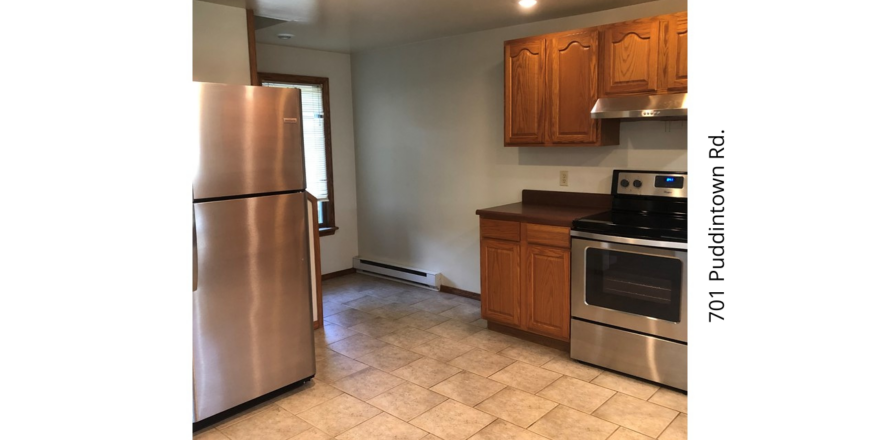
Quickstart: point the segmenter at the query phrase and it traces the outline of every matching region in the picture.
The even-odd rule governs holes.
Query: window
[[[336,228],[334,212],[330,131],[329,78],[267,73],[259,73],[260,85],[271,87],[293,87],[301,89],[302,97],[304,152],[307,191],[318,199],[318,217],[321,236],[333,234]]]

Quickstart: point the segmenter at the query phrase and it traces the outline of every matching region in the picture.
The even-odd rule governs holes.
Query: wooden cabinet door
[[[505,45],[505,144],[542,144],[545,139],[544,135],[545,125],[544,107],[546,98],[545,69],[546,43],[544,39],[530,41],[509,43]]]
[[[549,82],[549,139],[552,144],[574,143],[583,144],[599,143],[598,135],[599,125],[597,120],[592,119],[590,113],[598,97],[598,29],[587,29],[578,32],[553,38],[549,42],[548,72]]]
[[[660,60],[661,64],[660,73],[662,77],[662,88],[672,92],[687,92],[687,13],[681,13],[662,18],[661,23],[663,38],[663,48]]]
[[[558,339],[568,341],[570,337],[570,249],[557,248],[541,245],[523,244],[523,256],[524,276],[522,281],[524,316],[523,328],[529,331]]]
[[[519,242],[514,242],[491,239],[481,239],[481,311],[483,319],[518,327],[520,324],[520,246]]]
[[[651,93],[658,91],[658,68],[660,33],[660,24],[658,20],[626,22],[601,28],[601,43],[602,47],[600,64],[602,89],[599,96],[625,95]]]

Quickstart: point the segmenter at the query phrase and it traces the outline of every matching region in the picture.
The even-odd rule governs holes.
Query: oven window
[[[586,252],[585,299],[587,304],[593,305],[674,322],[680,322],[681,312],[682,262],[677,259],[602,249],[588,248]]]

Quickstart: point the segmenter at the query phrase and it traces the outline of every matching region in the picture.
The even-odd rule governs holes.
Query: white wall
[[[522,189],[609,193],[613,168],[676,170],[686,170],[686,125],[681,123],[635,122],[622,124],[619,146],[591,148],[503,148],[503,44],[505,40],[687,10],[686,0],[663,0],[643,5],[492,30],[401,46],[352,54],[357,145],[357,194],[360,256],[444,273],[445,284],[474,292],[480,292],[478,220],[475,210],[520,201]],[[569,170],[570,187],[558,187],[559,170]]]
[[[250,71],[246,11],[241,8],[193,0],[193,81],[250,85]]]
[[[321,267],[323,274],[351,268],[352,258],[358,254],[358,221],[355,172],[355,158],[350,55],[345,54],[263,44],[257,44],[257,64],[259,72],[292,74],[325,77],[329,78],[331,125],[332,159],[334,183],[334,199],[336,224],[339,228],[334,235],[321,237]]]

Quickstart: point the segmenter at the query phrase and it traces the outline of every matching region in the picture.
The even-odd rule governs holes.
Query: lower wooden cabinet
[[[481,299],[482,315],[484,319],[513,326],[520,326],[520,253],[520,243],[493,239],[482,239],[481,244]]]
[[[484,319],[564,341],[570,341],[570,265],[569,228],[505,221],[481,219],[481,289],[482,315]]]
[[[565,340],[569,340],[570,314],[570,249],[565,249],[539,245],[524,244],[522,256],[524,269],[522,279],[523,319],[522,327],[526,330],[547,336]]]

